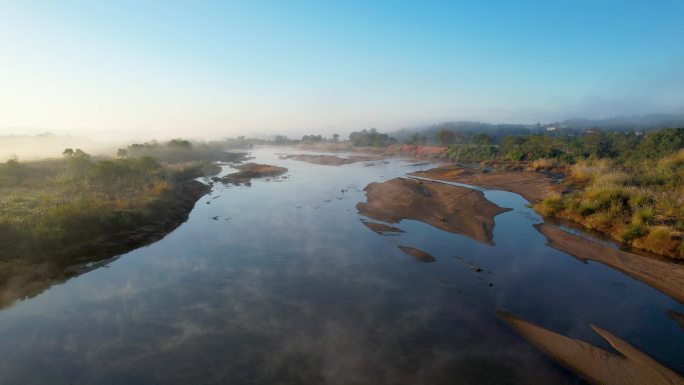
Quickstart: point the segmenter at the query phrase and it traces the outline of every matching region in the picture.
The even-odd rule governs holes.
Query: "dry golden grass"
[[[568,179],[575,188],[576,192],[563,196],[551,195],[535,207],[543,216],[557,216],[575,221],[589,228],[604,232],[616,239],[630,244],[635,247],[675,258],[684,258],[684,245],[682,241],[682,231],[684,231],[684,150],[669,156],[628,168],[616,165],[609,160],[582,161],[570,167]]]

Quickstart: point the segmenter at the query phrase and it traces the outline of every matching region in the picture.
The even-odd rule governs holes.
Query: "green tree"
[[[489,145],[493,143],[493,139],[489,134],[485,133],[480,133],[473,136],[472,141],[473,144],[482,145]]]
[[[455,136],[453,132],[449,130],[443,129],[437,134],[438,139],[441,144],[446,145],[453,144],[455,139]]]

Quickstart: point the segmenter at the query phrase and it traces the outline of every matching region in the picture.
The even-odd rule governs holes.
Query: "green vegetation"
[[[181,184],[191,177],[200,175],[208,168],[206,163],[198,163],[177,169],[164,167],[152,157],[94,161],[82,151],[65,151],[65,158],[61,160],[23,164],[14,159],[0,165],[0,243],[4,245],[0,252],[0,261],[15,258],[43,259],[50,258],[64,258],[64,262],[74,262],[78,260],[79,250],[86,248],[90,253],[93,246],[84,244],[117,233],[135,230],[143,224],[148,224],[170,214],[167,210],[176,208],[172,203]]]
[[[98,261],[120,254],[160,238],[184,221],[197,200],[208,191],[209,186],[193,180],[200,176],[214,174],[220,169],[211,160],[241,161],[246,154],[228,153],[194,145],[186,141],[176,140],[164,144],[133,145],[119,151],[119,159],[94,160],[90,155],[79,149],[65,149],[63,159],[23,163],[14,158],[0,164],[0,280],[0,287],[8,288],[19,297],[40,292],[56,280],[63,279],[69,275],[66,268],[73,265]],[[15,297],[0,299],[0,306],[11,303]],[[145,153],[153,153],[166,161],[161,162]]]
[[[572,129],[559,130],[554,127],[552,131],[541,130],[513,135],[501,131],[491,132],[466,132],[441,129],[431,137],[426,134],[415,133],[404,142],[408,144],[438,144],[448,148],[447,154],[451,160],[469,162],[496,160],[532,162],[541,159],[552,159],[560,164],[573,164],[581,160],[591,158],[609,158],[621,163],[638,162],[658,156],[664,153],[671,154],[684,145],[684,128],[667,128],[646,133],[639,131],[601,131],[597,129],[580,130]]]
[[[535,207],[543,214],[572,220],[585,226],[605,233],[616,239],[638,248],[674,258],[684,258],[684,148],[678,152],[655,159],[646,159],[639,163],[631,162],[627,164],[608,159],[582,161],[569,167],[567,184],[576,188],[574,192],[562,196],[558,194],[551,196]],[[668,148],[671,142],[666,142]]]
[[[203,161],[217,161],[232,162],[241,160],[244,154],[224,151],[225,148],[238,147],[249,147],[251,146],[243,136],[239,138],[230,140],[230,146],[224,143],[194,144],[189,141],[181,139],[174,139],[168,142],[161,144],[155,141],[141,144],[133,144],[118,150],[116,155],[120,158],[128,158],[151,157],[161,162],[173,163]]]
[[[364,129],[360,131],[353,132],[349,135],[349,139],[354,146],[367,147],[376,147],[385,146],[389,144],[393,143],[393,141],[388,135],[383,133],[379,133],[374,127],[369,130]]]
[[[178,215],[173,213],[184,198],[177,195],[192,184],[195,191],[204,190],[200,183],[189,183],[195,177],[216,173],[219,168],[210,161],[219,160],[241,161],[246,154],[222,152],[205,145],[197,146],[185,140],[175,139],[165,144],[151,143],[135,144],[119,150],[119,159],[94,160],[80,149],[65,149],[61,160],[21,163],[15,157],[0,165],[0,243],[4,244],[0,252],[0,261],[15,258],[47,259],[64,258],[64,262],[76,262],[83,248],[91,254],[96,244],[116,233],[125,233]]]
[[[443,155],[453,161],[472,162],[483,162],[502,167],[552,172],[558,175],[566,175],[564,182],[571,193],[553,193],[534,207],[543,215],[571,220],[591,229],[595,229],[631,246],[674,258],[684,258],[684,128],[665,128],[644,133],[635,131],[614,131],[604,132],[596,129],[561,131],[555,129],[534,134],[509,136],[456,132],[443,129],[436,132],[436,138],[447,145]],[[418,133],[407,142],[415,141]]]

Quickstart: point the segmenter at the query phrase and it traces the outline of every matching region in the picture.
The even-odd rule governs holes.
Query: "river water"
[[[277,153],[295,151],[260,149],[253,151],[256,162],[288,167],[288,177],[276,181],[254,180],[251,187],[218,185],[197,203],[188,221],[157,243],[130,252],[106,266],[77,277],[0,312],[0,384],[482,384],[576,384],[582,381],[534,348],[496,316],[497,311],[506,310],[540,326],[609,350],[610,346],[589,328],[592,323],[608,330],[679,373],[684,373],[684,330],[666,314],[669,310],[684,314],[684,306],[644,284],[599,263],[585,263],[547,246],[545,238],[532,226],[542,221],[518,194],[485,189],[485,197],[500,206],[514,209],[495,217],[494,245],[488,245],[408,219],[396,225],[406,233],[380,236],[363,225],[354,205],[365,200],[364,186],[432,167],[401,160],[366,162],[336,167],[279,159]],[[422,263],[399,250],[399,245],[420,248],[435,257],[435,263]]]

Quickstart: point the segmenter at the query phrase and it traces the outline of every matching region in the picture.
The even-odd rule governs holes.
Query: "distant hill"
[[[446,130],[457,132],[477,133],[486,132],[495,136],[502,135],[518,135],[529,134],[531,130],[536,129],[538,125],[509,124],[493,124],[471,121],[458,121],[456,122],[444,122],[424,127],[406,128],[390,133],[389,135],[401,142],[409,138],[415,134],[423,135],[432,138],[436,136],[439,131]]]
[[[622,116],[595,120],[574,118],[557,123],[561,128],[584,129],[598,128],[602,130],[613,131],[624,131],[637,130],[646,131],[661,128],[672,127],[684,127],[684,114],[650,114],[646,115]]]
[[[429,142],[434,141],[437,133],[443,130],[476,134],[485,132],[495,137],[514,135],[521,135],[558,129],[565,131],[581,131],[591,129],[598,129],[608,131],[646,131],[668,127],[684,127],[684,114],[650,114],[646,115],[622,116],[603,119],[591,119],[573,118],[558,122],[527,124],[494,124],[470,121],[445,122],[426,126],[401,129],[388,134],[400,141],[405,141],[416,134],[427,137]]]

